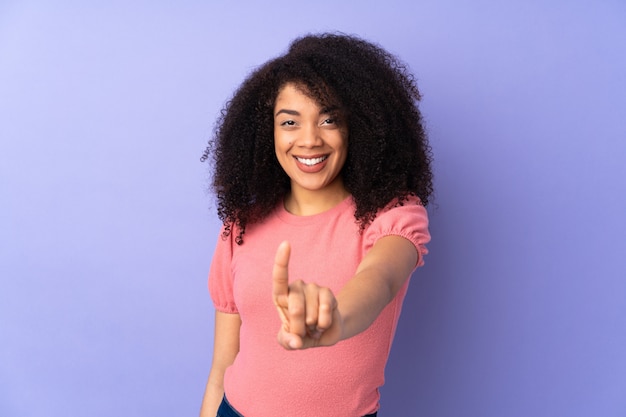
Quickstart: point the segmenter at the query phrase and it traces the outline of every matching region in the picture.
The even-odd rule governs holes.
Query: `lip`
[[[308,173],[315,173],[321,171],[326,166],[329,159],[329,154],[316,154],[314,155],[294,155],[293,157],[297,167],[303,172]],[[314,159],[322,159],[321,161],[312,165],[308,165],[302,162],[298,159],[305,159],[309,160]]]
[[[320,158],[329,156],[329,153],[322,153],[318,154],[309,154],[311,155],[305,154],[293,154],[292,156],[295,158],[312,159],[316,158]]]

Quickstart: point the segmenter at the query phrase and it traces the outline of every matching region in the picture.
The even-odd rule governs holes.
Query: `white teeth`
[[[297,157],[296,158],[299,162],[308,166],[312,166],[317,164],[320,163],[326,159],[327,159],[327,155],[322,157],[316,158],[311,158],[309,159]]]

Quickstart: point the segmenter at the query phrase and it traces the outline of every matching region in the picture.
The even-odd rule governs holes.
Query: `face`
[[[303,192],[333,192],[346,194],[339,174],[346,160],[348,131],[345,121],[341,120],[336,109],[323,108],[295,85],[290,83],[285,85],[278,93],[274,110],[274,128],[275,150],[279,163],[291,180],[292,195]]]

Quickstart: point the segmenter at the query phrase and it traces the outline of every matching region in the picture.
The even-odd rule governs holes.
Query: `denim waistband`
[[[217,417],[245,417],[233,408],[227,400],[225,394],[223,399],[218,409],[217,413]],[[363,417],[377,417],[377,412],[373,413]]]

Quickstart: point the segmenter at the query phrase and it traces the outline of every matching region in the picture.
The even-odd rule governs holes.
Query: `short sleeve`
[[[234,299],[233,288],[233,277],[231,264],[233,252],[233,234],[232,230],[228,237],[224,237],[224,226],[222,226],[219,234],[211,264],[208,280],[208,284],[209,290],[215,309],[221,312],[228,313],[239,313]]]
[[[428,252],[426,245],[430,240],[430,234],[428,228],[428,215],[426,210],[417,197],[410,197],[400,205],[391,204],[386,208],[380,211],[364,233],[365,254],[381,237],[392,235],[404,237],[415,245],[418,255],[416,267],[424,265],[424,257]]]

